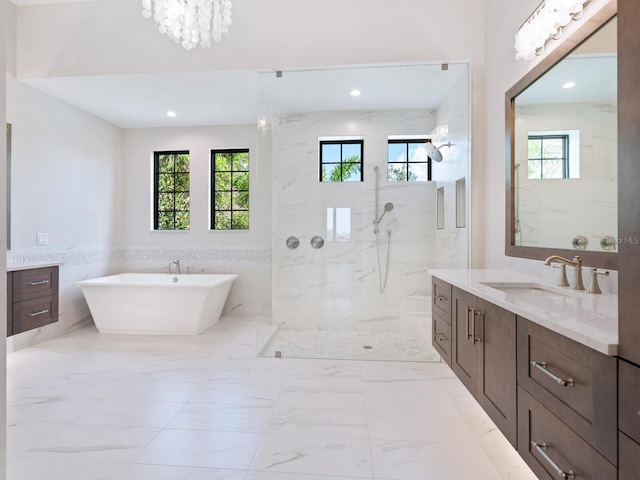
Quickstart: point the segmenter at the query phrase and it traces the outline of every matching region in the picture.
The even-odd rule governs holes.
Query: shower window
[[[320,167],[320,182],[363,182],[363,140],[320,140],[319,145]]]
[[[400,182],[431,181],[431,162],[426,150],[425,143],[430,140],[422,139],[388,139],[387,177],[387,181],[392,182]]]
[[[163,152],[154,152],[154,213],[153,226],[154,230],[188,230],[190,223],[190,202],[189,151],[165,151]]]
[[[211,210],[211,230],[249,230],[249,149],[233,149],[231,150],[212,150],[211,155],[211,183],[212,187]]]

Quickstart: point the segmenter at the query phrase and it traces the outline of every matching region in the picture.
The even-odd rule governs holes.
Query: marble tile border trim
[[[66,266],[70,266],[129,260],[158,261],[170,261],[176,258],[193,261],[258,262],[271,262],[271,249],[207,248],[196,247],[190,248],[133,248],[125,247],[117,248],[109,247],[104,249],[68,250],[51,250],[44,252],[12,253],[7,262],[13,265],[51,263],[61,263]]]

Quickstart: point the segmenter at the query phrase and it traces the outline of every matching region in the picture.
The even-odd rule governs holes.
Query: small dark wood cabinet
[[[54,266],[7,272],[8,297],[7,326],[7,337],[47,325],[58,321],[59,267]]]

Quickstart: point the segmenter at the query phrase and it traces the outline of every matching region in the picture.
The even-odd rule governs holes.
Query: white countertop
[[[56,266],[60,266],[64,264],[64,262],[51,262],[29,263],[19,263],[7,262],[7,272],[14,271],[26,270],[30,269],[41,268]]]
[[[455,270],[433,269],[428,272],[438,278],[483,299],[606,355],[618,355],[618,296],[614,294],[589,294],[583,291],[574,291],[567,287],[556,287],[537,277],[513,271],[485,269],[470,270],[462,269]],[[527,282],[546,285],[567,295],[552,299],[546,298],[537,298],[524,289],[520,292],[512,290],[507,293],[483,284],[488,282],[494,283]],[[584,272],[586,286],[589,281]]]

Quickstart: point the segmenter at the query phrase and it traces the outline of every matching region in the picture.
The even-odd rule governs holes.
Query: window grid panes
[[[154,230],[188,230],[190,225],[190,200],[189,151],[169,151],[167,152],[154,152]]]
[[[569,135],[535,135],[528,137],[528,179],[558,179],[569,178]]]
[[[320,141],[320,182],[361,182],[363,179],[363,140],[353,140],[335,141]]]
[[[388,148],[387,181],[394,182],[431,181],[431,159],[428,157],[425,145],[429,140],[421,139],[403,140],[388,140]]]
[[[211,156],[212,193],[211,206],[211,230],[249,230],[249,149],[233,149],[231,150],[212,150]]]

